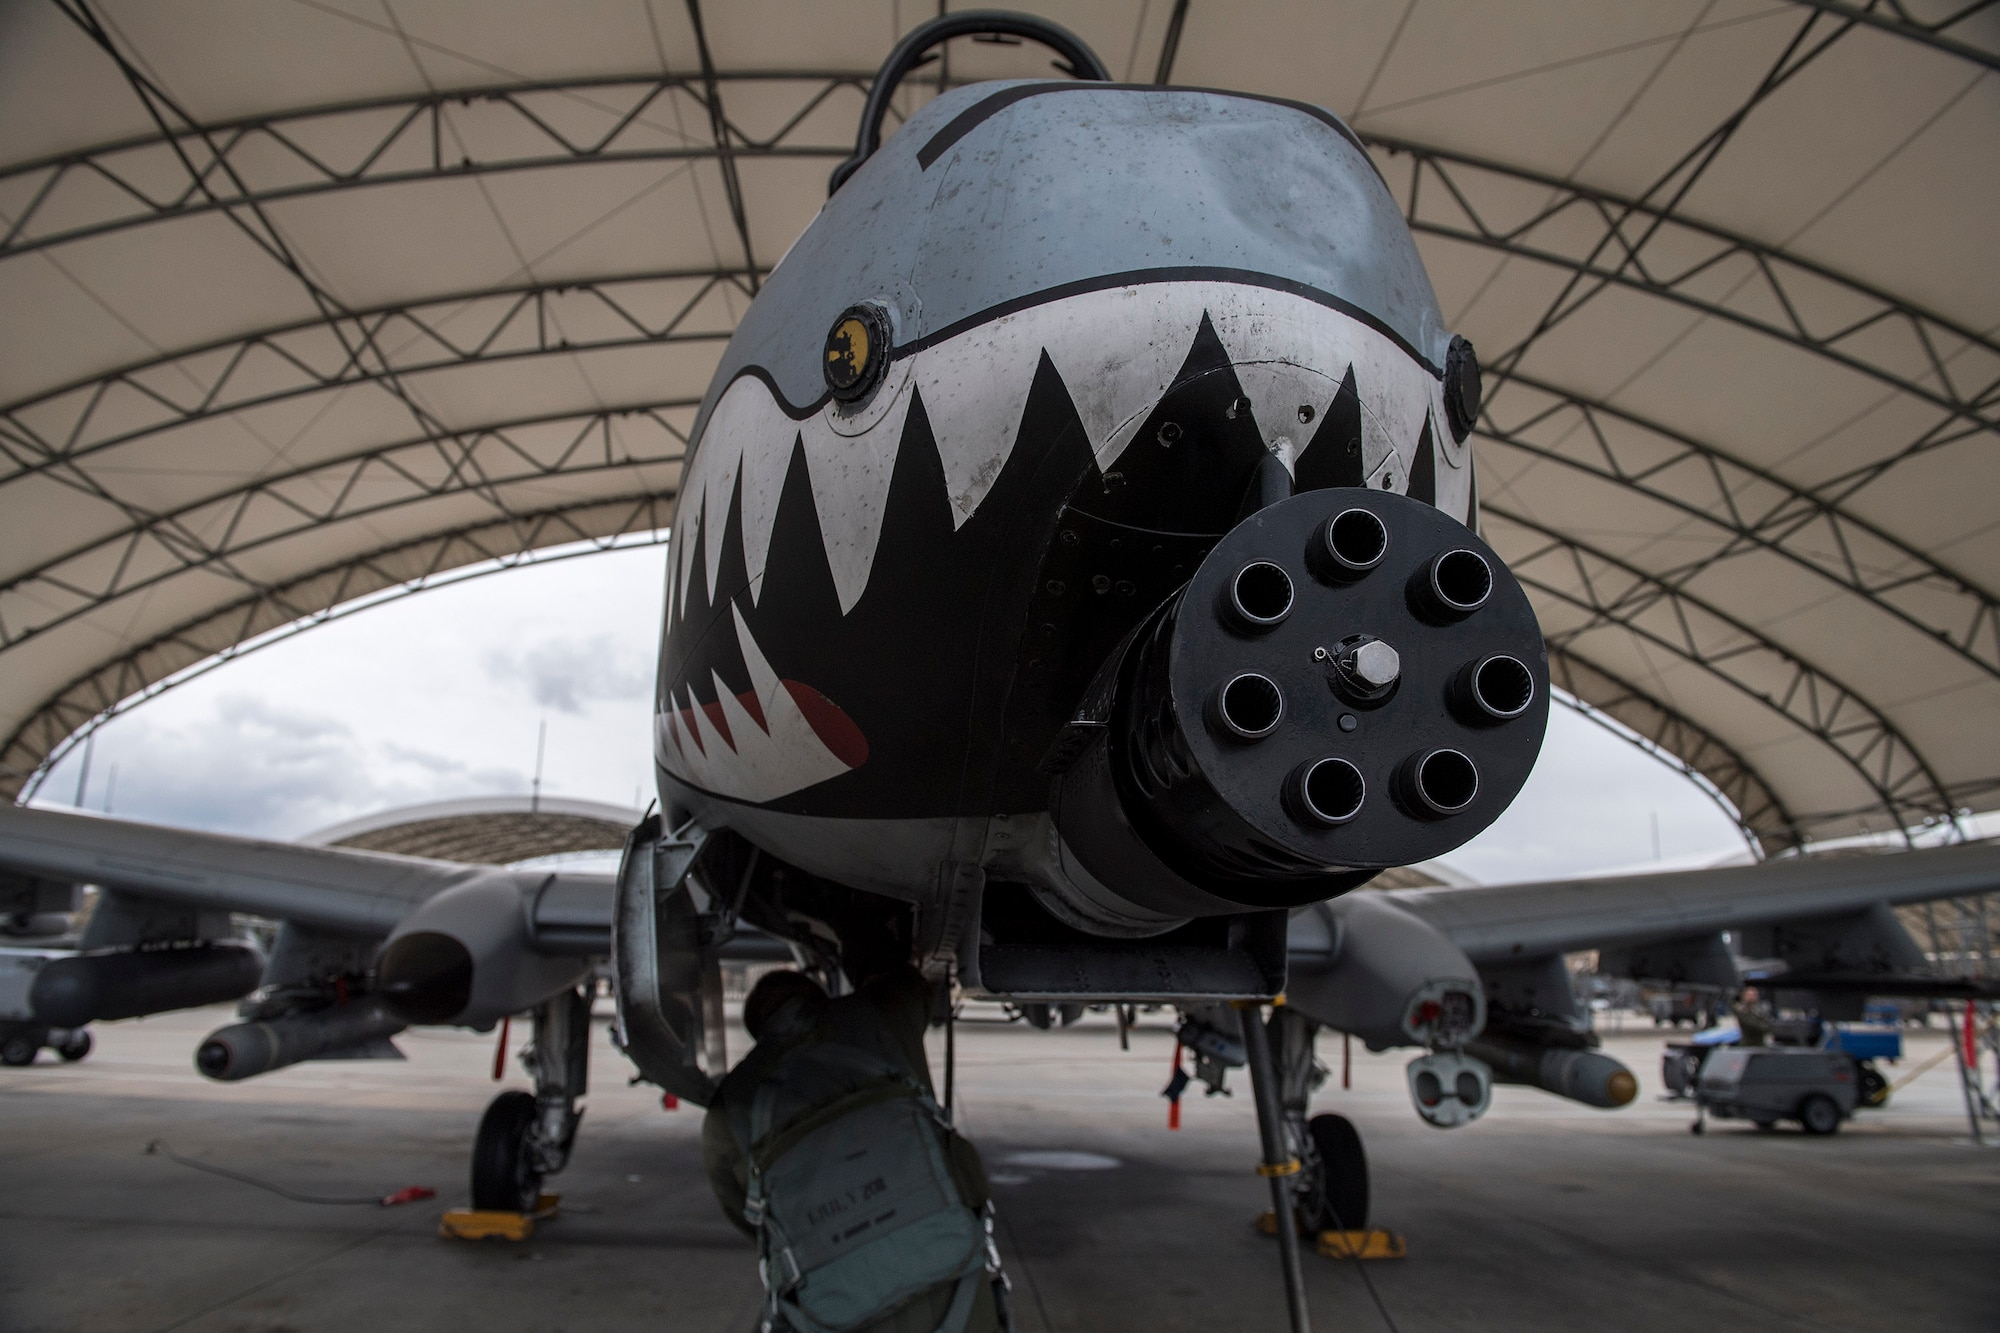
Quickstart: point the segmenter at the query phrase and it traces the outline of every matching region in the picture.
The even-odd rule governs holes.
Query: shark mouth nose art
[[[1331,297],[1242,281],[1141,275],[980,315],[901,346],[871,392],[857,402],[787,403],[771,376],[753,368],[738,375],[712,405],[686,476],[670,562],[668,634],[689,645],[675,679],[662,681],[656,750],[664,767],[692,785],[736,799],[767,802],[863,766],[872,739],[843,708],[836,682],[795,678],[788,669],[796,616],[782,608],[804,596],[814,603],[811,619],[829,628],[853,620],[871,592],[919,574],[977,513],[1028,433],[1024,415],[1034,392],[1060,392],[1107,489],[1118,485],[1130,451],[1171,452],[1180,427],[1150,420],[1163,399],[1195,378],[1226,367],[1239,391],[1226,413],[1250,421],[1263,445],[1303,486],[1352,485],[1409,493],[1463,518],[1474,504],[1467,453],[1448,428],[1441,375],[1389,330]],[[906,499],[938,515],[923,544],[896,537],[899,471],[929,475]]]

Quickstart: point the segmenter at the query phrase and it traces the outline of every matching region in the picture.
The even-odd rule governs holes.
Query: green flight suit
[[[745,1235],[756,1235],[744,1216],[748,1184],[747,1164],[729,1123],[729,1108],[750,1103],[766,1071],[782,1056],[807,1042],[833,1042],[862,1049],[903,1069],[928,1093],[934,1089],[922,1040],[929,1015],[928,986],[914,969],[908,968],[870,980],[853,994],[829,1001],[817,1022],[807,1026],[797,1000],[779,1007],[766,1022],[762,1040],[724,1079],[703,1124],[703,1157],[707,1175],[724,1214]],[[953,1289],[947,1282],[922,1293],[889,1314],[865,1326],[865,1333],[934,1333],[950,1305]],[[962,1198],[975,1209],[985,1207],[990,1187],[976,1151],[968,1141],[953,1133],[948,1146],[948,1163]],[[999,1315],[991,1283],[980,1281],[966,1333],[1000,1333]],[[805,1117],[808,1111],[779,1119],[774,1133]]]

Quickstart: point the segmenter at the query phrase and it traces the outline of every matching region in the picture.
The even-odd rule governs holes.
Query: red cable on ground
[[[1177,1092],[1169,1097],[1169,1111],[1167,1128],[1172,1132],[1181,1129],[1181,1102],[1180,1097]],[[1182,1045],[1177,1038],[1173,1050],[1171,1069],[1174,1077],[1170,1081],[1170,1088],[1176,1082],[1184,1083],[1181,1064]]]
[[[492,1081],[501,1081],[504,1073],[506,1048],[509,1040],[511,1016],[505,1016],[502,1023],[494,1057],[492,1076]]]
[[[156,1139],[148,1142],[145,1154],[162,1156],[179,1165],[261,1189],[294,1202],[325,1205],[395,1207],[436,1197],[436,1190],[426,1186],[408,1186],[387,1195],[373,1196],[329,1196],[309,1194],[291,1190],[251,1175],[179,1155],[172,1150],[164,1140]]]

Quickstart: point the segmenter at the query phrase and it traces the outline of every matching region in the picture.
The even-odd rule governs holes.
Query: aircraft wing
[[[494,873],[493,868],[337,848],[318,848],[153,825],[105,817],[0,805],[0,867],[19,875],[102,887],[138,898],[199,909],[230,911],[289,921],[340,934],[386,937],[413,907],[445,890]]]
[[[1749,866],[1596,879],[1388,891],[1383,896],[1445,934],[1474,963],[1484,966],[1555,954],[1632,946],[1774,923],[1822,919],[1861,912],[1876,904],[1897,905],[2000,891],[2000,843],[1984,843],[1895,854],[1767,862]]]

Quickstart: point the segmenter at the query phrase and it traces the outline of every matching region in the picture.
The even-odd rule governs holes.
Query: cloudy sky
[[[547,723],[544,792],[641,806],[652,797],[647,728],[664,574],[664,548],[638,548],[518,568],[400,598],[289,638],[206,673],[117,718],[98,733],[82,804],[135,819],[285,838],[397,805],[490,793],[527,793],[534,772],[538,727]],[[1688,780],[1567,708],[1556,708],[1540,763],[1521,798],[1492,828],[1446,861],[1482,882],[1526,878],[1713,860],[1744,848],[1731,822]],[[37,797],[42,804],[75,803],[82,759],[78,750],[54,769]]]

